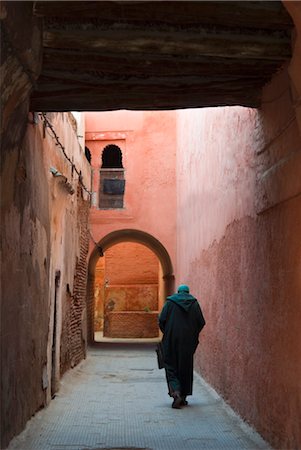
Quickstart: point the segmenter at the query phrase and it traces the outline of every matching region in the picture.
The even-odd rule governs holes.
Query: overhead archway
[[[153,236],[143,231],[132,229],[121,229],[108,234],[99,241],[92,252],[89,260],[88,271],[87,302],[87,319],[88,343],[94,343],[94,297],[95,273],[96,265],[99,259],[106,250],[115,245],[124,242],[130,242],[142,244],[147,247],[158,257],[162,270],[162,296],[165,297],[173,292],[174,286],[174,279],[172,262],[168,253],[164,246]]]

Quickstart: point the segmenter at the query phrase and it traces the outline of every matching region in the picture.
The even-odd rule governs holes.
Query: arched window
[[[102,153],[102,164],[101,169],[108,168],[123,168],[122,159],[122,153],[120,148],[116,145],[110,144],[105,147]]]
[[[109,144],[103,149],[101,159],[102,157],[102,163],[100,171],[99,200],[99,209],[119,209],[124,207],[124,197],[125,185],[124,172],[122,160],[122,151],[117,145]]]

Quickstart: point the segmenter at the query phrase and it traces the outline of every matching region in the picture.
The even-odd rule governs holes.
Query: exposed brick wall
[[[82,198],[82,192],[80,186],[77,191],[78,209],[78,229],[80,244],[80,254],[76,264],[73,289],[71,296],[67,293],[64,307],[65,311],[63,318],[62,338],[65,342],[60,346],[62,347],[61,360],[61,374],[69,368],[74,366],[80,362],[86,355],[86,332],[85,328],[86,319],[87,271],[87,259],[89,240],[88,225],[89,203]]]
[[[153,284],[158,283],[158,274],[159,264],[157,256],[148,248],[140,244],[125,242],[116,245],[112,247],[105,252],[105,277],[108,281],[109,285],[115,285],[120,284],[124,285],[131,284]]]
[[[95,279],[95,275],[92,273],[88,273],[87,292],[87,333],[88,345],[89,343],[93,343],[94,339],[94,328],[95,308],[94,297]]]
[[[106,318],[104,329],[104,335],[115,338],[151,338],[159,336],[158,321],[158,313],[152,312],[134,312],[120,311],[118,312],[109,312]]]

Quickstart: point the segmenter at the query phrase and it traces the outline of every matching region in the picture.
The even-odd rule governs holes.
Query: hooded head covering
[[[179,285],[178,289],[178,293],[189,293],[190,291],[188,286],[184,284],[180,285]]]
[[[167,297],[167,301],[168,300],[174,303],[175,303],[186,311],[188,311],[193,303],[196,301],[195,297],[189,294],[189,288],[188,286],[183,284],[184,285],[179,285],[177,293],[171,296]]]

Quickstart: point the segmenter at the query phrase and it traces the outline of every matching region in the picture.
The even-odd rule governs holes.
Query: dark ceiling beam
[[[243,89],[246,87],[258,87],[262,85],[262,77],[258,75],[255,77],[224,75],[216,76],[218,75],[203,77],[205,76],[189,75],[184,77],[172,76],[165,77],[156,75],[157,76],[147,77],[128,76],[128,74],[111,76],[101,76],[95,73],[89,73],[79,74],[73,71],[64,71],[64,73],[54,71],[44,70],[43,74],[40,80],[42,87],[42,91],[45,91],[48,85],[49,91],[56,86],[62,86],[63,90],[65,85],[72,86],[72,85],[93,87],[102,89],[108,86],[113,89],[115,85],[118,89],[121,83],[129,87],[137,86],[141,86],[152,88],[152,86],[162,86],[163,89],[170,89],[176,86],[182,87],[187,86],[192,87],[196,85],[200,86],[206,86],[212,88],[219,86],[224,88],[233,84],[236,88]],[[39,92],[39,87],[36,91]]]
[[[79,20],[86,18],[93,19],[97,17],[107,21],[113,20],[120,23],[124,21],[141,22],[150,22],[154,24],[161,22],[169,24],[181,25],[186,24],[210,24],[217,26],[260,28],[284,30],[292,27],[292,20],[280,1],[239,1],[131,1],[112,1],[108,2],[102,1],[53,1],[49,2],[43,1],[35,2],[34,13],[38,16],[44,17],[75,18]]]
[[[48,2],[35,2],[34,13],[43,19],[43,65],[42,72],[32,96],[31,106],[34,110],[53,111],[77,110],[150,109],[167,109],[230,105],[256,107],[260,105],[261,89],[271,78],[291,57],[291,42],[290,35],[293,24],[281,1],[166,1],[152,1],[92,2],[88,1]]]
[[[255,82],[251,80],[242,84],[220,79],[213,82],[205,80],[190,85],[180,84],[171,85],[167,82],[151,85],[147,85],[136,82],[131,84],[119,82],[98,86],[92,86],[83,84],[73,84],[66,80],[66,84],[54,83],[47,84],[45,79],[45,90],[34,92],[31,101],[32,110],[58,111],[71,110],[94,110],[117,109],[123,108],[132,109],[172,109],[190,107],[210,106],[210,97],[212,101],[211,106],[226,104],[232,105],[237,104],[254,107],[259,105],[260,91],[261,82]]]
[[[85,73],[97,73],[99,77],[106,76],[118,77],[124,75],[141,77],[162,76],[166,77],[171,76],[176,76],[183,77],[191,75],[204,76],[215,75],[249,77],[255,76],[268,77],[279,67],[279,61],[264,61],[256,59],[251,59],[240,61],[229,58],[211,58],[199,56],[196,60],[191,60],[187,58],[163,58],[159,59],[145,58],[145,55],[125,55],[90,54],[61,50],[48,49],[44,51],[43,66],[43,72],[51,71],[55,71],[63,77],[66,71],[76,71],[79,75]],[[260,74],[258,70],[260,64]]]
[[[151,101],[149,95],[139,91],[139,100],[136,94],[132,95],[122,92],[112,94],[112,92],[106,91],[101,95],[97,95],[92,91],[84,91],[64,93],[60,92],[57,97],[49,97],[49,95],[43,98],[33,98],[31,102],[31,111],[47,111],[51,112],[64,111],[100,111],[124,109],[133,110],[166,110],[175,109],[238,105],[250,107],[258,107],[260,104],[260,92],[256,99],[252,95],[248,101],[245,93],[241,94],[236,92],[230,93],[224,91],[219,91],[213,94],[204,92],[200,93],[199,89],[192,92],[187,97],[187,93],[170,92],[163,94],[160,88],[157,93],[154,92]],[[93,102],[90,100],[93,96]]]
[[[277,60],[281,61],[290,56],[291,49],[289,40],[273,36],[263,36],[238,34],[234,35],[230,34],[226,35],[215,32],[209,33],[207,31],[196,33],[182,31],[162,32],[155,29],[143,30],[136,30],[126,27],[127,29],[94,31],[86,30],[66,30],[44,31],[43,36],[43,44],[45,48],[63,49],[67,48],[81,51],[93,49],[110,54],[126,52],[128,54],[144,54],[145,59],[150,55],[169,55],[170,58],[180,56],[194,57],[200,55],[205,56],[238,58],[242,60],[250,58]]]

